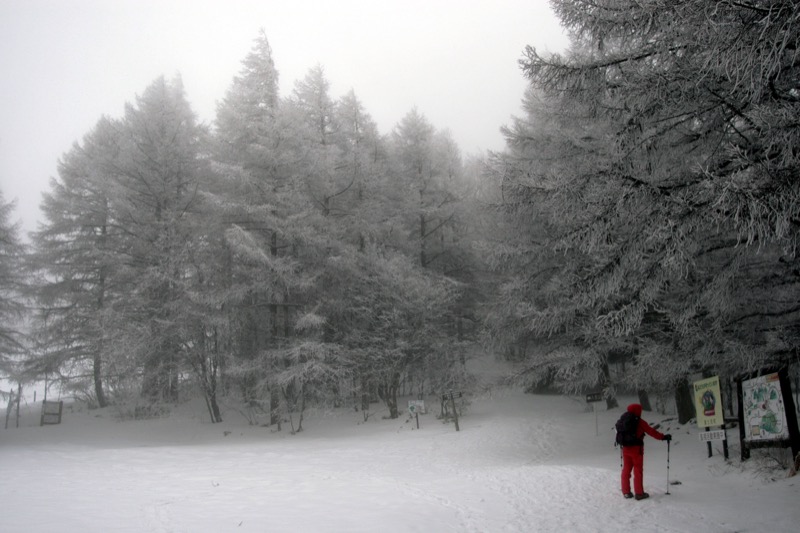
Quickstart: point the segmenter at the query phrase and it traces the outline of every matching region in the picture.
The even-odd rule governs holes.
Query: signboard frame
[[[57,425],[61,423],[61,421],[63,410],[63,401],[50,401],[44,400],[42,403],[42,409],[40,423],[41,426],[48,425]]]
[[[793,456],[797,456],[800,451],[800,433],[795,412],[795,407],[787,365],[779,368],[773,367],[764,368],[756,372],[744,374],[736,378],[738,406],[738,416],[741,447],[741,460],[749,459],[751,449],[767,447],[791,447]],[[751,400],[745,398],[745,388],[752,387],[753,380],[762,380],[766,383],[777,384],[777,388],[771,387],[781,398],[769,398],[782,407],[783,411],[781,421],[785,421],[788,437],[780,436],[773,438],[753,438],[752,429],[749,424],[752,413],[746,418],[746,402]]]

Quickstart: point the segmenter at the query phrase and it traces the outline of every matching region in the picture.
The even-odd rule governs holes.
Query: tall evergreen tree
[[[205,131],[196,121],[179,78],[169,82],[162,77],[149,86],[134,104],[128,104],[120,126],[119,152],[114,161],[114,188],[111,199],[116,218],[126,232],[128,249],[124,250],[127,259],[123,276],[132,289],[127,310],[138,344],[138,352],[144,367],[143,395],[152,399],[176,399],[178,391],[179,363],[177,359],[181,337],[181,286],[188,269],[187,262],[194,239],[194,218],[198,204],[198,191],[206,160],[203,145]]]
[[[12,374],[12,365],[15,361],[15,356],[24,352],[23,335],[21,327],[25,309],[22,297],[26,284],[25,278],[21,267],[25,248],[19,237],[19,225],[12,223],[11,218],[13,210],[15,206],[14,202],[6,202],[0,190],[0,372],[6,375]]]
[[[700,0],[671,5],[660,2],[604,1],[591,3],[561,0],[552,3],[557,13],[576,38],[572,53],[544,57],[529,47],[521,67],[553,110],[555,130],[538,129],[533,138],[521,129],[511,133],[509,145],[525,154],[506,159],[515,193],[523,200],[536,198],[530,210],[543,214],[558,234],[547,243],[565,252],[568,261],[553,266],[561,272],[540,282],[561,285],[562,299],[549,289],[518,309],[518,319],[531,331],[565,333],[591,354],[597,346],[623,344],[623,350],[635,356],[634,375],[639,384],[671,385],[682,381],[693,372],[708,369],[728,373],[779,360],[795,343],[794,323],[799,310],[791,303],[800,286],[794,273],[797,232],[792,221],[797,219],[796,140],[796,9],[784,2],[717,3],[712,11]],[[547,263],[532,264],[529,271],[550,273]],[[603,360],[590,355],[585,364],[602,368]],[[569,366],[574,356],[561,358]]]
[[[420,265],[427,267],[429,263],[429,256],[426,250],[429,246],[430,196],[432,192],[434,172],[433,153],[433,138],[435,130],[426,118],[415,107],[398,123],[392,134],[394,169],[396,173],[394,190],[396,205],[400,208],[395,213],[402,221],[402,226],[408,233],[407,239],[416,250]]]
[[[388,176],[387,146],[379,132],[376,124],[352,89],[337,102],[334,111],[337,129],[333,137],[339,151],[335,165],[343,185],[336,210],[337,214],[343,218],[343,240],[357,245],[362,251],[370,243],[382,242],[391,230],[386,223],[384,212],[385,206],[386,184]]]
[[[218,105],[216,119],[216,134],[222,145],[231,149],[234,156],[240,156],[243,149],[250,145],[263,143],[264,137],[273,125],[279,105],[279,74],[275,67],[271,48],[263,27],[259,33],[250,52],[243,59],[239,75],[235,77],[222,102]]]
[[[91,369],[94,395],[99,406],[104,407],[108,402],[104,388],[109,365],[115,365],[115,374],[132,373],[135,369],[116,366],[125,358],[117,349],[120,345],[116,333],[121,322],[115,305],[129,288],[120,281],[119,274],[123,261],[119,254],[127,238],[111,210],[110,193],[112,186],[114,159],[118,151],[118,123],[103,117],[80,144],[76,143],[60,160],[57,178],[50,181],[50,190],[43,195],[42,210],[45,221],[33,235],[34,251],[30,258],[30,265],[41,274],[37,279],[36,299],[40,310],[36,328],[40,349],[39,357],[31,363],[39,375],[70,365],[88,365]]]
[[[277,87],[278,76],[266,37],[262,31],[218,110],[215,140],[218,178],[213,191],[215,209],[224,224],[226,248],[231,258],[230,286],[228,291],[237,340],[233,351],[238,357],[229,375],[237,377],[245,401],[254,408],[262,404],[261,392],[269,391],[271,423],[280,424],[278,387],[271,386],[272,363],[266,360],[268,351],[282,349],[293,334],[292,324],[302,290],[309,283],[295,254],[312,236],[307,216],[314,214],[304,186],[308,132],[299,109],[278,98]]]
[[[363,251],[345,250],[328,260],[323,275],[332,281],[325,286],[331,287],[321,302],[319,312],[330,323],[329,340],[347,352],[353,375],[357,381],[355,387],[361,394],[363,411],[368,411],[370,393],[375,390],[388,406],[392,418],[399,416],[398,395],[401,382],[412,373],[421,376],[421,380],[443,391],[442,385],[454,383],[453,367],[436,369],[440,359],[456,357],[451,347],[454,341],[447,328],[459,290],[458,284],[417,264],[415,258],[409,258],[397,253],[387,253],[374,246]]]

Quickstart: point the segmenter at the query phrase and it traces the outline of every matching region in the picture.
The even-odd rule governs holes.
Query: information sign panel
[[[752,442],[778,440],[787,440],[790,436],[779,375],[776,372],[741,381],[744,415],[744,440]]]
[[[697,426],[701,428],[705,427],[724,426],[724,416],[721,398],[719,376],[709,378],[694,382],[693,388],[695,401],[695,407],[697,415]]]
[[[53,425],[60,424],[62,415],[63,405],[63,401],[59,401],[55,402],[51,401],[44,401],[42,405],[42,409],[40,425]]]
[[[599,402],[603,400],[603,395],[602,391],[600,392],[592,392],[587,394],[586,397],[586,402],[588,403]]]
[[[424,400],[408,400],[408,412],[413,415],[420,414],[426,414],[425,404]]]

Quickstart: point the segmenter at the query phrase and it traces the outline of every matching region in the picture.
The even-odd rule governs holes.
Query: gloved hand
[[[666,441],[671,441],[672,439],[672,438],[671,434],[665,434],[663,440]]]

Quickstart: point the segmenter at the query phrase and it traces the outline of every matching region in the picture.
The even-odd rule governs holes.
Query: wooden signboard
[[[42,405],[41,424],[39,425],[53,425],[60,424],[63,410],[63,401],[54,402],[52,401],[44,401]]]

